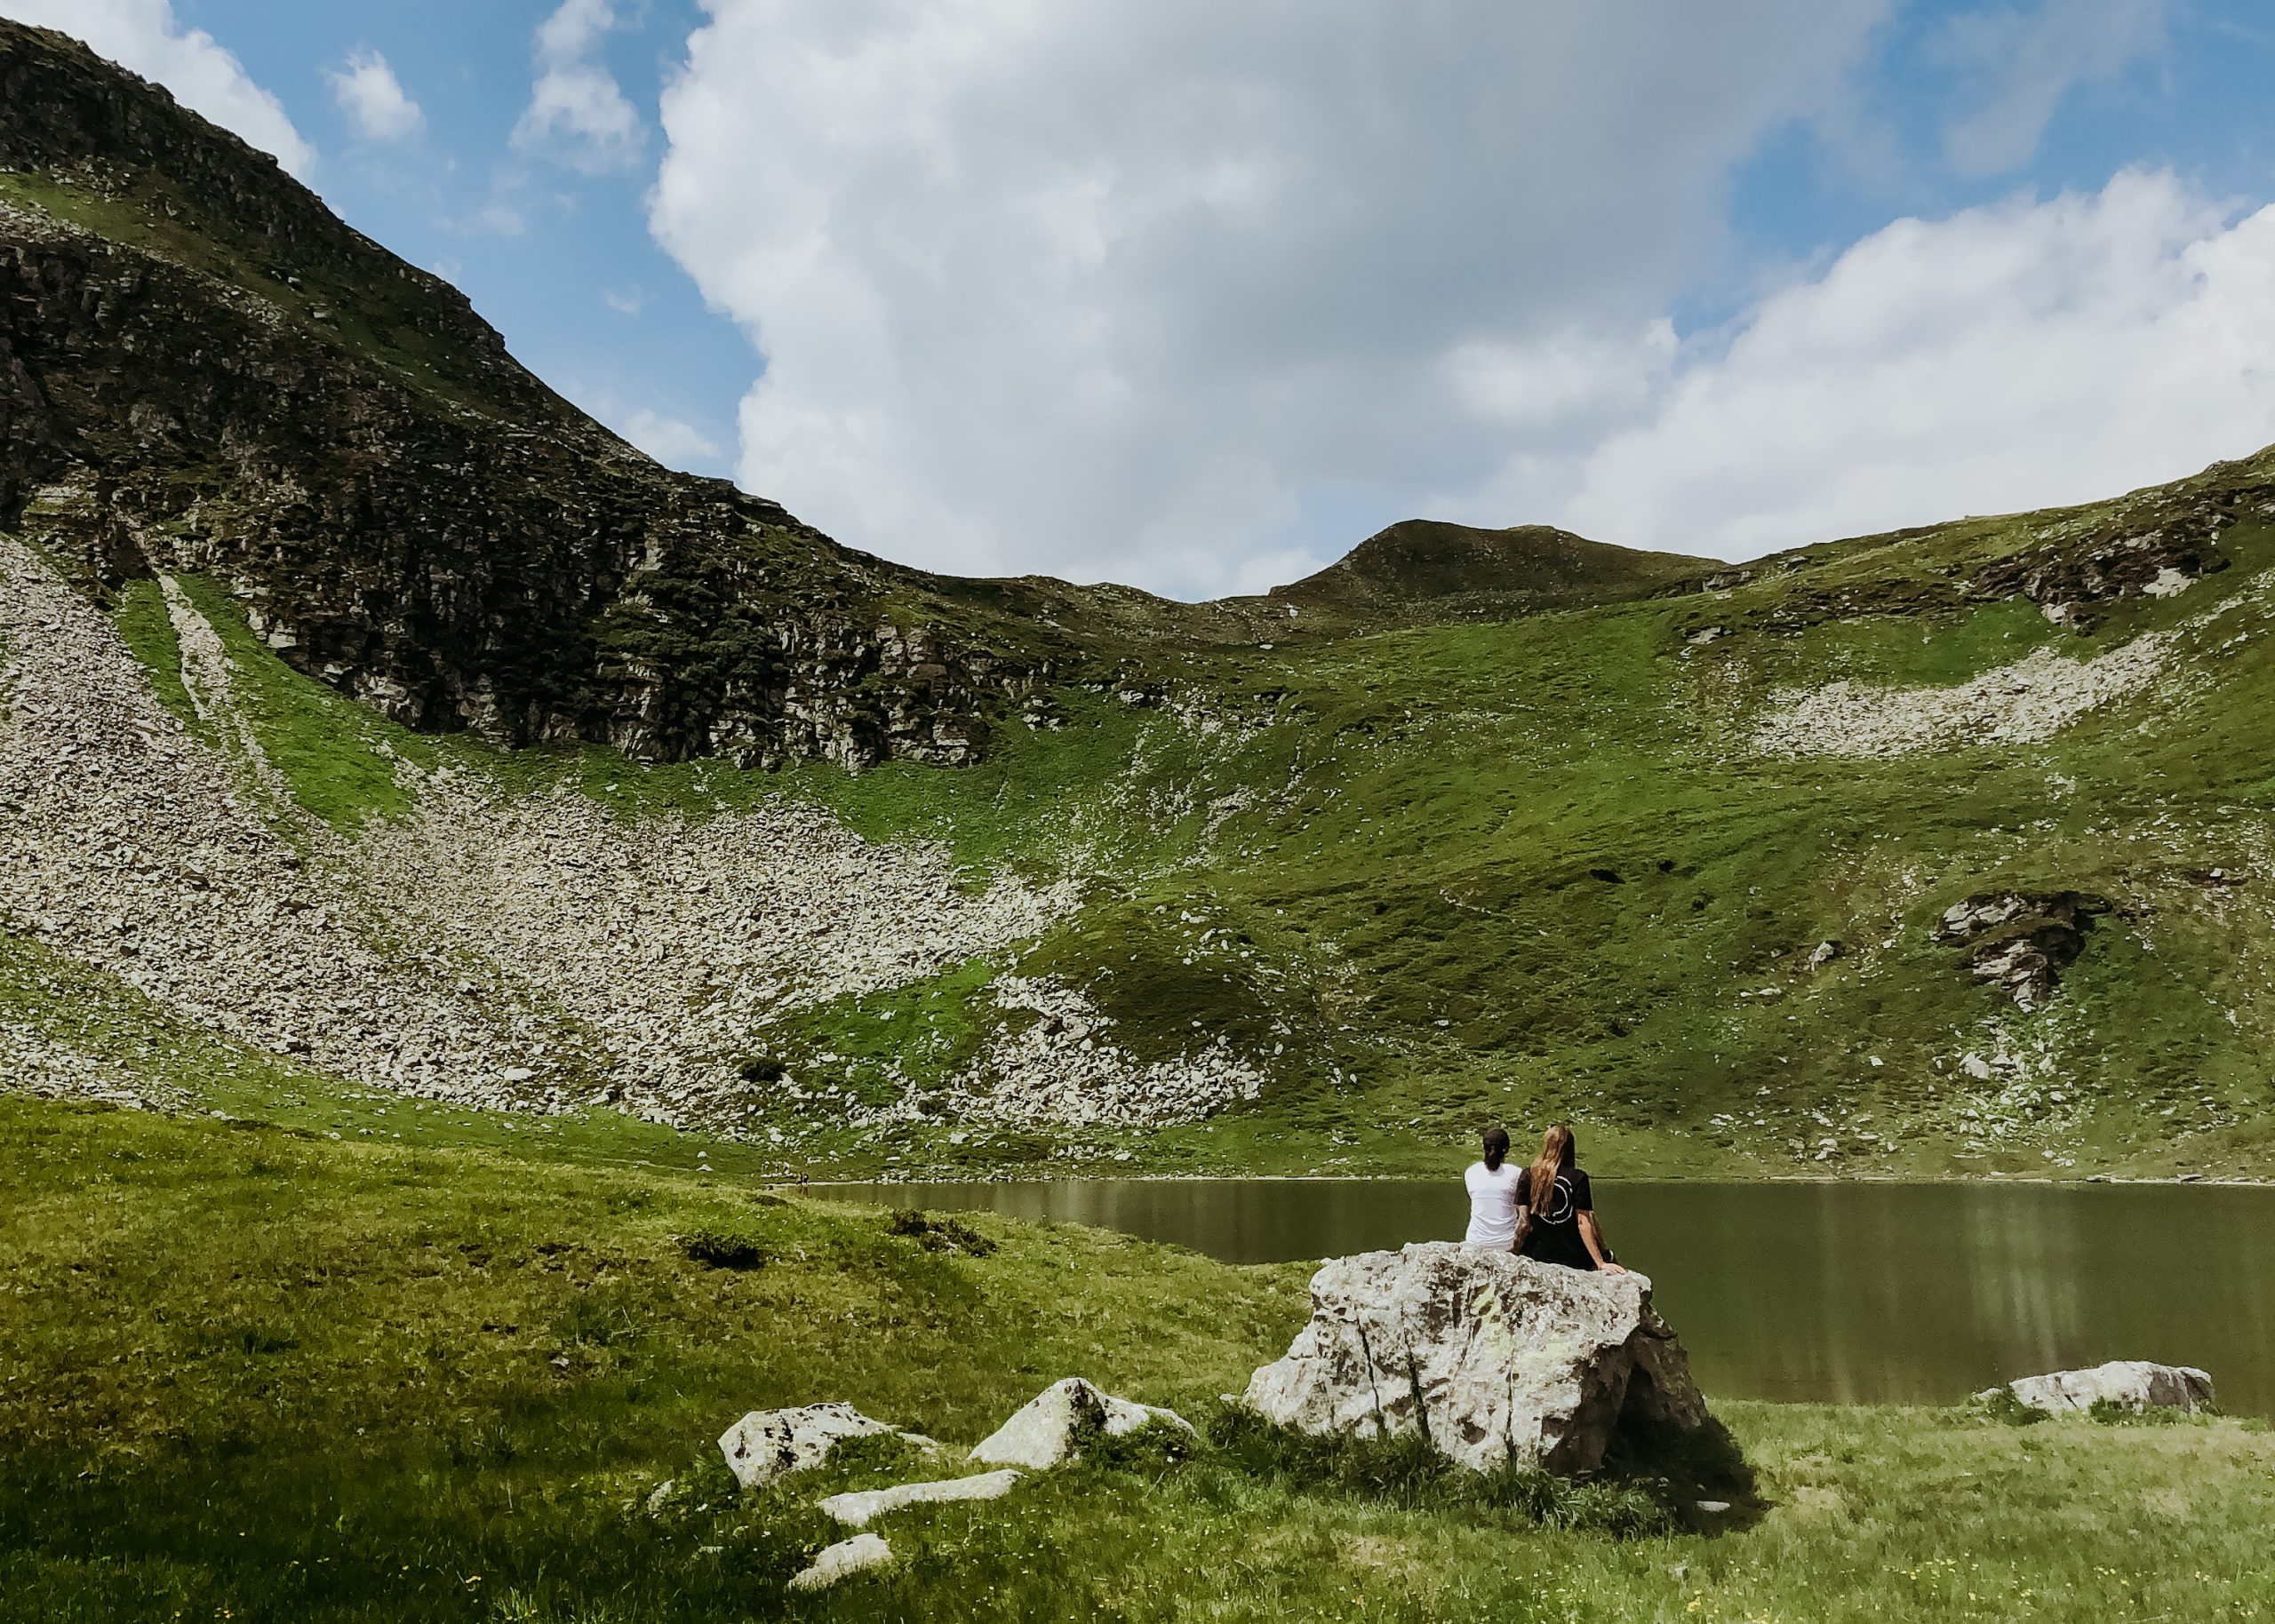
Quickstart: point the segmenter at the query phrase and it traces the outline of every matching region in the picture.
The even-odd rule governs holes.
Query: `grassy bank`
[[[1617,1517],[1559,1528],[1557,1508],[1464,1503],[1391,1485],[1313,1480],[1231,1448],[1178,1463],[1138,1452],[1028,1483],[1002,1504],[899,1513],[882,1525],[903,1563],[819,1597],[786,1596],[782,1583],[834,1530],[810,1505],[819,1491],[908,1469],[875,1452],[767,1496],[729,1496],[707,1442],[744,1409],[834,1397],[966,1445],[1047,1381],[1072,1372],[1204,1417],[1301,1323],[1303,1268],[1242,1270],[1098,1233],[972,1218],[970,1235],[896,1235],[883,1215],[705,1178],[491,1151],[374,1145],[279,1129],[0,1098],[9,1199],[0,1208],[0,1586],[13,1615],[46,1620],[644,1620],[767,1617],[1679,1620],[2250,1618],[2275,1607],[2262,1550],[2275,1506],[2275,1437],[2244,1422],[2013,1427],[1953,1411],[1718,1405],[1756,1476],[1758,1494],[1716,1531],[1617,1536]]]

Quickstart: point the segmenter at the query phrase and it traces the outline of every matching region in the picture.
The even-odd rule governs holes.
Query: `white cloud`
[[[1823,275],[1768,298],[1717,354],[1703,354],[1664,378],[1648,417],[1570,466],[1510,466],[1499,479],[1462,498],[1464,506],[1547,513],[1571,528],[1612,541],[1740,559],[1782,546],[1954,517],[2087,500],[2173,478],[2275,442],[2275,206],[2242,216],[2207,202],[2167,174],[2124,173],[2100,193],[1970,211],[1937,222],[1898,221],[1851,248]]]
[[[341,67],[327,69],[325,75],[338,104],[364,138],[382,141],[402,140],[416,133],[423,125],[423,114],[417,102],[406,93],[384,56],[374,50],[356,50]]]
[[[637,288],[625,290],[603,290],[602,298],[607,306],[619,314],[629,316],[638,316],[644,307],[644,297]]]
[[[2031,159],[2061,98],[2076,85],[2111,80],[2136,58],[2163,44],[2171,0],[2040,0],[2032,11],[2010,6],[1956,17],[1947,24],[1934,52],[1943,65],[1959,72],[1966,110],[1946,130],[1946,155],[1962,173],[2001,174]]]
[[[1375,508],[1475,480],[1518,442],[1569,458],[1590,422],[1630,420],[1652,376],[1597,377],[1599,351],[1630,367],[1672,294],[1722,251],[1720,182],[1767,130],[1834,100],[1888,0],[1731,0],[1717,6],[1448,0],[1420,8],[1363,0],[1207,4],[1199,0],[705,0],[710,14],[663,107],[669,147],[651,206],[657,237],[766,352],[767,370],[742,404],[739,477],[855,543],[938,568],[1114,576],[1176,591],[1226,590],[1262,555],[1313,542],[1299,528],[1338,491]]]
[[[494,196],[474,212],[465,229],[482,232],[508,239],[518,237],[525,232],[527,226],[526,217],[519,208],[499,197]]]
[[[595,57],[601,40],[619,21],[611,0],[565,0],[536,30],[536,60],[539,72],[530,105],[515,125],[511,139],[517,147],[547,150],[576,167],[597,174],[636,164],[645,143],[645,126],[611,74]]]
[[[690,423],[643,408],[632,413],[622,430],[625,438],[660,463],[676,466],[696,462],[717,463],[724,455],[717,442]]]
[[[170,0],[0,0],[0,15],[70,34],[122,67],[165,86],[183,104],[275,157],[286,171],[305,179],[315,163],[315,152],[299,134],[275,97],[254,83],[236,58],[202,29],[184,29],[174,16]]]

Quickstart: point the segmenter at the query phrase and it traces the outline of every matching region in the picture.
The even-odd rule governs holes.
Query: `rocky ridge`
[[[0,526],[33,536],[82,583],[102,590],[156,573],[202,572],[226,580],[283,657],[410,728],[473,731],[499,744],[589,740],[651,760],[713,754],[764,766],[818,754],[856,767],[892,757],[956,764],[986,747],[990,717],[1018,703],[1071,644],[1047,627],[946,601],[935,579],[840,547],[768,500],[661,468],[521,370],[460,294],[344,226],[270,160],[63,36],[0,20]]]

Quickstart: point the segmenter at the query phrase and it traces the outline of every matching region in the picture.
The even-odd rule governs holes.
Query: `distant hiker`
[[[1514,1248],[1523,1256],[1577,1270],[1625,1272],[1607,1247],[1593,1212],[1589,1176],[1577,1166],[1575,1137],[1569,1126],[1559,1123],[1546,1130],[1540,1155],[1523,1174],[1527,1187],[1520,1198],[1521,1217]]]
[[[1511,1142],[1505,1129],[1495,1126],[1481,1133],[1482,1158],[1468,1166],[1464,1177],[1471,1205],[1471,1215],[1464,1244],[1503,1251],[1513,1249],[1524,1181],[1523,1170],[1505,1165]]]

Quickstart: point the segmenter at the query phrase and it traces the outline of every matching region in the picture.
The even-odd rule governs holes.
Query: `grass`
[[[339,693],[291,670],[251,631],[241,606],[211,579],[189,576],[180,583],[194,607],[211,624],[230,657],[235,701],[269,761],[287,781],[300,808],[342,832],[353,833],[368,817],[400,817],[411,807],[411,794],[397,780],[395,768],[400,754],[427,765],[438,759],[433,744],[392,727]],[[164,648],[132,644],[148,664]]]
[[[182,658],[179,638],[159,585],[155,579],[132,581],[121,593],[116,617],[122,640],[148,672],[155,690],[168,710],[186,725],[200,731],[200,720],[182,675]]]
[[[1304,1313],[1300,1269],[1241,1270],[1096,1232],[970,1218],[994,1249],[930,1248],[882,1214],[658,1172],[556,1165],[497,1152],[374,1147],[269,1128],[0,1098],[10,1190],[0,1222],[0,1589],[14,1615],[48,1620],[571,1620],[876,1619],[1848,1620],[2255,1618],[2275,1607],[2263,1541],[2275,1503],[2275,1440],[2258,1424],[2213,1419],[2135,1428],[2064,1419],[2021,1429],[1969,1411],[1717,1405],[1752,1482],[1724,1514],[1688,1503],[1701,1481],[1630,1473],[1589,1486],[1455,1477],[1412,1449],[1324,1445],[1270,1433],[1213,1402],[1281,1348]],[[812,1507],[822,1493],[902,1479],[921,1464],[893,1445],[867,1445],[763,1494],[736,1494],[708,1441],[746,1409],[834,1397],[964,1446],[1051,1379],[1074,1373],[1212,1421],[1206,1447],[1167,1450],[1145,1435],[986,1504],[904,1511],[879,1525],[901,1557],[893,1570],[808,1597],[783,1587],[834,1529]],[[763,1249],[754,1269],[694,1256],[706,1235]]]
[[[755,1025],[746,1064],[786,1068],[817,1092],[791,1120],[800,1166],[848,1174],[887,1165],[873,1135],[832,1129],[832,1100],[874,1103],[958,1074],[1020,1015],[994,1007],[996,975],[1050,975],[1084,989],[1140,1061],[1171,1061],[1222,1034],[1266,1072],[1261,1104],[1207,1124],[1122,1135],[1130,1170],[1420,1172],[1440,1168],[1483,1120],[1575,1119],[1604,1164],[1635,1174],[2247,1174],[2262,1163],[2275,1111],[2263,1056],[2275,1039],[2275,919],[2253,889],[2207,886],[2209,871],[2255,873],[2275,800],[2275,746],[2246,697],[2268,685],[2270,532],[2231,532],[2234,567],[2175,600],[2129,605],[2082,641],[2018,603],[1821,618],[1775,635],[1743,628],[1784,613],[1775,579],[1704,608],[1685,598],[1209,657],[1172,706],[1068,690],[1055,729],[1007,725],[990,760],[962,771],[895,765],[857,776],[818,763],[769,776],[709,761],[651,767],[603,752],[496,753],[395,728],[283,664],[212,582],[187,583],[229,649],[248,721],[305,811],[346,831],[408,808],[397,758],[481,770],[520,794],[575,787],[630,819],[748,810],[783,795],[819,806],[872,839],[944,842],[975,886],[1002,872],[1086,880],[1084,904],[1022,952]],[[1742,744],[1746,716],[1776,689],[1814,676],[1884,683],[1960,682],[2048,644],[2086,657],[2150,629],[2172,636],[2182,681],[2157,701],[2091,715],[2046,745],[1836,763],[1766,760]],[[2093,890],[2118,900],[2048,1010],[2028,1015],[1969,977],[1929,927],[1959,896],[2000,888]],[[899,1137],[900,1166],[953,1174],[1066,1164],[1078,1142],[1049,1133],[971,1134],[943,1118]],[[121,607],[122,629],[167,689],[171,632],[141,586]],[[1683,640],[1709,611],[1741,628],[1698,650]]]

